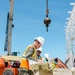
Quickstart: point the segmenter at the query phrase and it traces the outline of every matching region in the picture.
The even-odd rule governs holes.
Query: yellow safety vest
[[[27,52],[28,49],[32,47],[33,49],[34,47],[34,52],[32,56],[32,58],[35,58],[36,56],[36,47],[35,49],[34,45],[29,45],[26,49],[22,56],[22,61],[21,59],[20,67],[23,68],[30,69],[29,65],[29,61],[27,59],[23,58]]]

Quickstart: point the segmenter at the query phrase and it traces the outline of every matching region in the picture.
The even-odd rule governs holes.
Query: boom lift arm
[[[7,55],[11,55],[11,49],[12,37],[12,27],[14,27],[13,23],[12,25],[13,17],[13,10],[14,0],[9,0],[10,2],[10,9],[7,15],[7,20],[6,31],[6,35],[5,42],[4,51],[7,51]]]

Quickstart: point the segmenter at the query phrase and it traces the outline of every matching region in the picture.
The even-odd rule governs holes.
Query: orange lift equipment
[[[11,47],[12,33],[12,28],[15,26],[12,24],[13,18],[13,8],[14,0],[9,0],[10,4],[10,9],[7,15],[7,19],[6,32],[6,36],[5,40],[4,51],[7,51],[7,56],[9,56],[10,58],[11,54]],[[18,70],[20,63],[18,60],[5,60],[4,58],[0,57],[0,75],[18,75]]]

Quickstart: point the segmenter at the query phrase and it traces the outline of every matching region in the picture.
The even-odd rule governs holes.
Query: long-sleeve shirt
[[[37,61],[36,56],[36,50],[33,45],[29,45],[31,46],[28,46],[26,50],[25,50],[23,54],[25,56],[21,56],[24,57],[25,59],[29,59],[32,60]],[[33,55],[34,55],[34,56],[33,57]]]

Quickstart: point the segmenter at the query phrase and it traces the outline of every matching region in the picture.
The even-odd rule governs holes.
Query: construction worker
[[[44,62],[44,60],[41,55],[42,51],[42,47],[41,47],[37,49],[37,53],[36,58],[38,61],[39,62]]]
[[[24,52],[22,56],[21,62],[20,65],[19,75],[30,75],[32,74],[28,71],[30,70],[29,64],[29,60],[33,60],[38,62],[38,60],[36,58],[36,53],[37,51],[36,50],[42,46],[44,42],[44,38],[42,37],[37,37],[36,39],[35,37],[33,44],[29,45]]]
[[[37,54],[36,59],[41,60],[42,60],[41,54],[42,52],[42,47],[41,47],[37,49]]]

